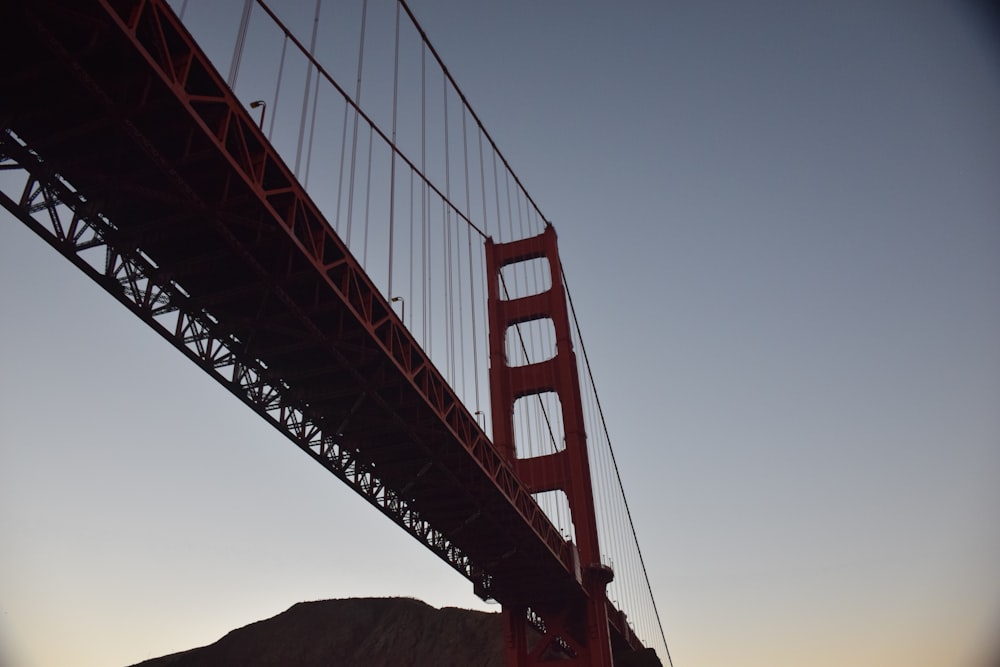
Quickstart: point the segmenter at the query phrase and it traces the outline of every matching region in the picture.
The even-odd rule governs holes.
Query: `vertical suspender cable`
[[[459,346],[459,360],[460,376],[462,380],[463,394],[462,399],[467,402],[465,362],[464,314],[463,289],[464,282],[463,269],[461,258],[461,227],[456,225],[455,245],[456,249],[456,259],[458,270],[458,293],[457,298],[458,310]],[[469,211],[468,157],[465,136],[466,127],[465,120],[465,107],[459,107],[462,114],[462,129],[464,154],[463,167],[466,198],[465,213],[468,217]]]
[[[427,308],[428,303],[427,282],[429,280],[427,262],[427,233],[426,226],[427,196],[427,186],[425,178],[426,170],[426,65],[425,44],[421,42],[421,138],[420,142],[421,158],[421,188],[421,274],[422,338],[422,342],[430,353]]]
[[[444,312],[446,325],[444,329],[444,345],[446,374],[451,375],[452,368],[451,339],[451,297],[449,293],[451,270],[446,266],[449,258],[447,239],[449,234],[449,223],[451,219],[451,211],[447,205],[451,202],[451,181],[448,160],[448,79],[441,76],[441,98],[444,117],[444,198],[441,202],[441,218],[443,247],[446,265],[440,276],[444,282]]]
[[[447,367],[450,373],[454,373],[454,353],[453,326],[451,254],[450,241],[451,196],[450,187],[450,158],[448,104],[448,82],[446,77],[442,77],[444,137],[445,187],[445,198],[442,204],[442,220],[444,227],[443,233],[445,254],[447,269],[443,276],[445,283],[445,299],[444,303],[447,322],[445,329],[445,342]]]
[[[373,139],[374,131],[371,125],[369,125],[369,136],[367,162],[366,190],[365,201],[364,224],[364,230],[362,260],[363,265],[367,265],[367,257],[369,233],[369,215],[370,205],[371,183],[373,144]]]
[[[462,106],[461,110],[462,114],[462,129],[463,151],[463,165],[465,189],[465,208],[466,216],[471,217],[471,203],[470,192],[467,135],[466,109]]]
[[[468,247],[469,287],[471,321],[472,351],[472,360],[475,403],[475,409],[478,414],[480,410],[480,400],[479,383],[477,337],[475,310],[472,234],[470,230],[466,227]],[[463,107],[463,137],[464,165],[466,189],[466,207],[467,215],[471,217],[471,207],[469,177],[466,115]],[[463,356],[464,354],[464,335],[463,337]],[[464,368],[464,355],[463,357],[463,370]],[[460,321],[465,319],[460,317]]]
[[[350,246],[353,204],[354,200],[354,184],[356,169],[356,160],[358,129],[360,117],[357,109],[354,109],[354,117],[351,162],[351,173],[349,183],[347,224],[345,237],[346,243]],[[366,29],[367,0],[362,3],[362,9],[359,50],[356,86],[356,90],[354,102],[360,106],[361,98],[365,37]]]
[[[344,180],[346,145],[346,134],[348,119],[351,111],[351,107],[345,98],[342,128],[340,160],[338,175],[337,207],[335,223],[335,227],[338,233],[341,233],[341,213],[343,205],[342,201]]]
[[[454,328],[453,262],[450,208],[447,201],[442,201],[442,234],[443,250],[445,257],[445,269],[442,276],[444,284],[444,306],[447,325],[445,329],[445,348],[450,383],[454,386],[455,382],[455,351]]]
[[[494,190],[497,214],[498,238],[498,242],[503,242],[503,226],[501,220],[501,215],[498,178],[497,165],[497,155],[495,149],[492,153],[493,161]]]
[[[465,295],[465,278],[462,274],[462,229],[465,228],[465,237],[469,239],[469,228],[464,225],[455,225],[455,262],[458,269],[458,295],[454,298],[458,299],[458,358],[459,376],[462,380],[462,401],[468,405],[469,396],[466,390],[465,351],[465,304],[461,301]],[[469,263],[469,296],[472,296],[472,260],[470,256]],[[469,249],[473,248],[470,243]],[[476,405],[477,411],[480,406]]]
[[[507,209],[507,224],[510,231],[510,235],[509,238],[513,240],[517,238],[513,225],[513,213],[511,205],[510,190],[510,172],[505,170],[505,185]],[[518,283],[517,278],[517,271],[514,272],[515,280],[515,290]]]
[[[311,40],[309,52],[309,61],[304,89],[304,93],[299,131],[298,140],[294,170],[294,174],[298,176],[300,167],[307,115],[312,76],[314,67],[312,58],[315,54],[315,50],[317,37],[320,12],[322,0],[316,0],[316,2]]]
[[[307,147],[307,152],[303,186],[308,190],[309,177],[310,173],[312,153],[314,141],[320,83],[321,77],[317,76],[313,94],[309,136]]]
[[[527,236],[524,226],[524,221],[521,208],[521,194],[522,190],[515,190],[515,200],[517,207],[518,226],[520,235],[523,238]]]
[[[394,298],[393,287],[394,239],[395,205],[396,197],[396,153],[391,149],[390,154],[391,163],[390,170],[390,201],[388,239],[388,278],[387,289],[389,298]],[[399,71],[399,53],[400,7],[397,2],[395,21],[394,54],[393,87],[391,142],[394,150],[397,140],[398,81]]]
[[[234,89],[245,44],[249,21],[253,4],[253,0],[245,0],[235,46],[228,79],[228,84],[230,89]]]
[[[478,132],[478,139],[481,189],[483,213],[483,229],[488,237],[489,232],[487,209],[487,196],[485,176],[484,165],[483,152],[482,131]]]
[[[409,272],[409,279],[408,283],[409,287],[408,295],[408,299],[411,304],[411,312],[413,307],[414,281],[414,214],[414,172],[412,168],[410,171],[409,188],[409,256],[408,260]],[[410,323],[412,323],[412,311],[411,313]]]
[[[285,33],[283,41],[276,84],[275,89],[273,102],[271,108],[270,121],[268,131],[268,141],[272,140],[275,121],[277,113],[281,83],[282,79],[288,42],[289,40],[289,34]]]

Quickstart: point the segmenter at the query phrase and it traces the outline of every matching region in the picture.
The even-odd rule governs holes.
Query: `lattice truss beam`
[[[115,225],[71,185],[46,168],[42,161],[9,132],[0,136],[0,172],[4,172],[4,182],[10,184],[17,175],[24,184],[17,200],[0,190],[0,203],[189,358],[330,471],[467,578],[480,576],[467,554],[425,520],[401,496],[382,483],[371,466],[358,458],[354,450],[340,442],[339,434],[323,427],[289,397],[287,383],[272,380],[260,361],[240,353],[241,342],[233,336],[216,333],[219,323],[213,315],[198,306],[179,284],[164,278],[153,261],[136,250],[129,252],[108,242],[115,234]]]
[[[5,160],[30,174],[24,193],[9,202],[17,215],[139,315],[296,442],[476,584],[481,595],[515,596],[517,587],[549,587],[553,595],[572,594],[570,548],[402,324],[205,57],[162,2],[40,2],[4,6],[0,22],[18,29],[4,32],[3,48],[18,52],[6,61],[24,63],[0,74],[6,94],[0,102],[0,127],[5,128]],[[106,255],[102,263],[80,262],[102,245]]]

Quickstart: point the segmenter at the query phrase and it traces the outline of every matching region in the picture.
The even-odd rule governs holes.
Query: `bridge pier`
[[[490,355],[490,377],[494,442],[532,494],[558,490],[566,494],[576,539],[576,580],[582,585],[585,595],[562,599],[533,599],[530,593],[515,601],[503,601],[506,633],[506,660],[508,667],[528,667],[555,662],[591,667],[613,667],[606,590],[614,575],[609,567],[601,563],[579,378],[573,349],[568,308],[554,229],[549,223],[541,235],[506,243],[486,242]],[[553,391],[560,400],[565,448],[542,456],[520,457],[514,435],[514,404],[517,399]],[[553,358],[519,366],[510,366],[505,347],[508,328],[541,319],[551,320],[555,334],[556,349]],[[547,259],[551,287],[541,293],[510,298],[501,280],[501,270],[507,266],[536,259]]]

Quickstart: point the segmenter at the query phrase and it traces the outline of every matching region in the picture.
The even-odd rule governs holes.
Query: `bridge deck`
[[[173,306],[197,314],[234,355],[255,366],[318,426],[376,480],[366,497],[501,603],[583,596],[573,571],[570,550],[327,223],[188,34],[161,2],[38,0],[31,3],[4,3],[0,11],[0,49],[5,65],[0,74],[0,129],[14,132],[38,158],[38,170],[53,169],[109,221],[104,241],[123,255],[142,255],[155,267],[149,278],[162,285]],[[397,510],[400,502],[446,537],[448,545],[433,544]],[[313,447],[298,439],[299,447],[332,469],[325,446]],[[634,638],[615,614],[616,639]],[[183,335],[171,341],[183,349]],[[152,313],[136,313],[150,321]]]

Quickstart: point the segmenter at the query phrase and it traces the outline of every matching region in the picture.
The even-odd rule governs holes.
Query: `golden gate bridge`
[[[671,662],[558,254],[555,230],[508,163],[405,2],[316,3],[307,16],[258,0],[226,7],[228,24],[238,25],[230,45],[222,45],[211,13],[224,5],[153,0],[41,0],[5,3],[0,13],[6,69],[0,74],[0,204],[290,440],[473,583],[475,593],[504,607],[508,665],[548,664],[613,665],[615,657],[649,649]]]

